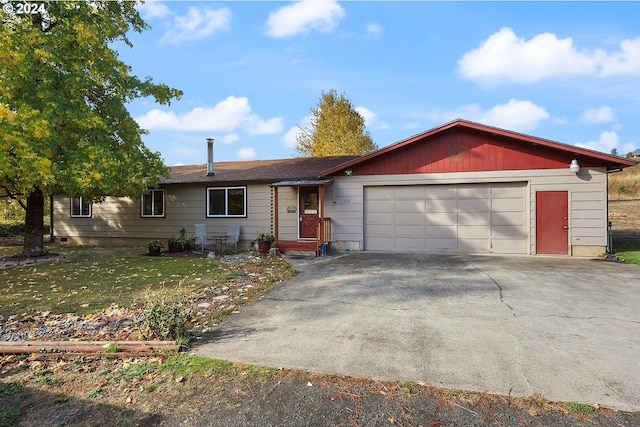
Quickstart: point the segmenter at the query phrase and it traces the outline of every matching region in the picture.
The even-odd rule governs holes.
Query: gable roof
[[[607,170],[616,170],[637,164],[632,160],[554,141],[515,132],[460,119],[453,121],[377,150],[369,154],[359,157],[337,166],[323,171],[322,176],[330,176],[344,170],[380,157],[415,143],[423,142],[433,137],[456,128],[476,131],[496,137],[501,137],[509,139],[521,144],[525,144],[529,147],[538,146],[576,156],[587,158],[607,167]]]
[[[288,180],[315,179],[320,178],[321,171],[337,167],[342,164],[358,157],[359,156],[328,156],[326,157],[305,157],[285,159],[224,162],[214,162],[214,175],[207,175],[207,164],[196,165],[178,166],[171,167],[171,179],[161,179],[159,184],[176,184],[199,183],[224,184],[232,183],[271,182]]]

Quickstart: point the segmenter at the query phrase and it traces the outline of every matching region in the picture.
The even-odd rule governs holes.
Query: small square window
[[[78,197],[71,198],[71,218],[83,218],[92,216],[92,205],[89,203],[84,201],[84,198],[82,196]]]
[[[165,205],[164,189],[153,189],[149,190],[149,194],[143,194],[141,201],[141,217],[164,217]]]

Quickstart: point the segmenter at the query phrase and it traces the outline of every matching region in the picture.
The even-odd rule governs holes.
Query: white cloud
[[[206,8],[189,7],[187,14],[183,16],[174,16],[173,22],[160,40],[160,44],[172,44],[176,45],[186,41],[203,39],[211,35],[215,32],[229,30],[230,26],[231,14],[228,8],[224,8],[213,10]]]
[[[250,148],[244,148],[237,151],[237,155],[239,159],[247,160],[256,158],[256,152],[253,148],[249,147]]]
[[[504,82],[525,83],[534,83],[548,78],[595,74],[597,65],[602,59],[604,55],[602,51],[586,52],[581,52],[576,49],[571,38],[558,39],[556,35],[551,33],[545,33],[537,35],[528,41],[516,36],[513,30],[509,28],[503,28],[481,43],[480,47],[465,54],[458,62],[458,72],[463,78],[484,83],[500,83]]]
[[[379,37],[382,33],[383,29],[380,25],[376,24],[367,24],[366,29],[366,36],[371,38],[375,38]]]
[[[160,19],[164,18],[168,16],[172,15],[172,13],[167,5],[159,1],[147,1],[143,4],[137,4],[136,8],[145,20]]]
[[[278,117],[267,120],[261,120],[256,118],[250,122],[248,128],[248,132],[255,135],[274,134],[281,133],[283,129],[283,121],[281,117]]]
[[[345,15],[344,9],[334,0],[303,0],[281,8],[270,14],[267,23],[267,35],[276,38],[280,38],[289,37],[302,34],[307,34],[313,30],[321,32],[329,32],[336,28],[339,22]]]
[[[640,37],[632,40],[627,39],[620,43],[620,51],[609,55],[607,59],[602,65],[601,76],[627,75],[625,74],[640,76]]]
[[[229,96],[211,108],[197,107],[186,113],[178,114],[171,111],[165,111],[154,109],[135,119],[143,129],[155,129],[189,131],[233,132],[241,128],[252,134],[265,134],[278,133],[282,131],[282,118],[276,118],[264,120],[252,113],[248,98],[242,97]]]
[[[495,106],[488,110],[484,110],[477,104],[469,104],[452,111],[442,112],[435,112],[428,115],[429,119],[437,122],[450,121],[459,118],[494,126],[520,132],[526,132],[532,130],[542,121],[550,118],[549,113],[543,108],[530,101],[511,99],[508,103]]]
[[[592,123],[596,124],[605,123],[616,122],[616,117],[611,108],[607,106],[602,107],[589,109],[583,112],[579,119],[580,123]]]
[[[220,142],[224,144],[231,144],[238,141],[240,138],[238,134],[236,133],[225,134],[221,139],[220,137]]]
[[[297,144],[297,137],[300,132],[301,132],[300,127],[296,126],[291,128],[285,133],[283,139],[285,147],[290,148],[295,148]]]
[[[359,106],[361,107],[355,107],[355,110],[363,117],[366,126],[370,128],[381,129],[388,129],[389,125],[385,122],[379,120],[377,114],[365,107]]]
[[[609,154],[614,149],[618,150],[618,154],[623,156],[627,153],[632,151],[636,148],[634,143],[627,143],[621,144],[619,137],[615,131],[604,131],[599,136],[598,141],[579,142],[575,144],[576,146],[598,151]]]

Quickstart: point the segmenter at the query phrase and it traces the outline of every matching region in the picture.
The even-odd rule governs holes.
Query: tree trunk
[[[44,226],[44,196],[40,188],[34,186],[34,190],[28,195],[26,203],[26,208],[25,229],[22,255],[31,257],[45,255],[43,232]]]

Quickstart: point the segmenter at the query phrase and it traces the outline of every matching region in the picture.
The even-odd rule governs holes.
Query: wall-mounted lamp
[[[569,170],[574,173],[576,174],[580,171],[580,167],[576,159],[572,159],[570,164],[569,166]]]
[[[345,176],[352,176],[352,172],[353,173],[351,169],[345,169],[344,172]]]

